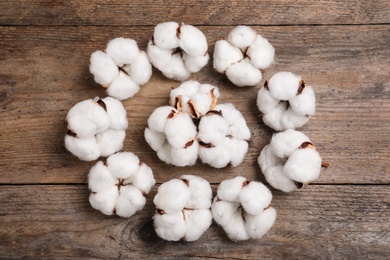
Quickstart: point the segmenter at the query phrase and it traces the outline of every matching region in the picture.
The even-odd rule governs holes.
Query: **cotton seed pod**
[[[251,136],[250,132],[242,115],[232,104],[218,104],[214,109],[209,111],[206,115],[201,118],[198,128],[198,138],[200,146],[199,157],[202,161],[216,168],[223,168],[229,164],[235,167],[242,163],[249,147],[248,142]]]
[[[271,205],[272,195],[269,189],[262,183],[254,181],[249,181],[240,175],[234,178],[222,181],[218,187],[217,194],[214,198],[211,209],[214,220],[224,229],[228,237],[234,241],[238,241],[252,239],[258,239],[264,236],[271,228],[276,218],[276,211]]]
[[[140,86],[146,84],[149,80],[152,74],[152,68],[147,55],[146,52],[139,49],[136,42],[131,39],[121,37],[110,40],[108,43],[105,51],[96,51],[91,54],[89,70],[94,76],[95,81],[107,89],[107,94],[117,99],[122,100],[132,97],[140,90]]]
[[[96,209],[107,215],[115,214],[121,217],[127,218],[130,217],[143,208],[146,202],[145,196],[149,193],[155,182],[152,171],[146,164],[140,162],[137,156],[129,152],[121,152],[108,157],[106,162],[99,161],[91,169],[88,176],[88,186],[91,192],[89,199],[91,206]]]
[[[200,71],[207,63],[209,58],[207,40],[203,33],[197,28],[191,25],[181,24],[174,22],[166,22],[158,24],[155,28],[152,39],[148,42],[147,53],[152,64],[168,78],[180,81],[188,79],[191,74]]]
[[[257,105],[263,116],[264,123],[277,131],[282,131],[288,129],[293,129],[301,127],[309,121],[310,116],[314,115],[315,111],[315,95],[312,87],[305,84],[301,77],[290,72],[278,72],[271,77],[258,92],[257,99]]]
[[[194,124],[190,115],[186,113],[181,112],[173,107],[169,106],[164,106],[155,109],[148,119],[148,125],[144,133],[146,141],[157,154],[160,159],[168,164],[172,164],[176,166],[183,166],[194,165],[198,157],[198,151],[199,145],[196,138],[197,134],[196,126]]]
[[[70,109],[66,117],[68,131],[65,137],[65,148],[81,160],[88,161],[95,160],[101,156],[106,157],[122,149],[125,136],[125,130],[128,126],[126,111],[121,102],[111,97],[107,97],[103,99],[97,98],[85,100],[78,103]]]
[[[194,118],[198,118],[206,114],[210,110],[214,109],[217,103],[217,101],[220,95],[218,87],[208,84],[200,84],[199,82],[190,80],[184,82],[178,87],[172,90],[170,94],[170,105],[181,111],[188,113]]]
[[[212,215],[210,210],[212,195],[212,191],[209,183],[203,178],[191,175],[183,175],[178,179],[173,179],[164,183],[159,187],[156,195],[153,201],[156,207],[156,212],[153,218],[155,230],[158,236],[165,240],[172,241],[180,241],[178,240],[193,241],[199,239],[212,223]]]
[[[262,78],[262,71],[272,65],[274,61],[275,50],[268,40],[258,34],[251,27],[245,26],[236,26],[229,34],[226,40],[220,40],[216,42],[214,50],[213,61],[214,68],[220,73],[225,74],[230,81],[238,87],[253,86],[259,84]]]
[[[321,170],[321,166],[327,166],[327,164],[323,164],[320,154],[317,152],[315,147],[307,136],[302,133],[292,129],[291,129],[274,134],[270,143],[264,147],[258,158],[259,165],[268,183],[275,188],[285,192],[289,192],[302,189],[306,185],[318,179]]]

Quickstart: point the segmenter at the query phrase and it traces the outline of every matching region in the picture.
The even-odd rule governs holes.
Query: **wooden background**
[[[384,259],[390,256],[390,172],[389,168],[390,118],[390,4],[389,0],[319,1],[300,0],[230,1],[158,1],[144,0],[82,1],[0,0],[0,257],[4,259],[19,258],[39,259],[46,258],[149,258],[171,258],[288,259]],[[277,222],[262,240],[234,243],[229,241],[222,230],[215,223],[197,242],[164,242],[154,234],[151,220],[154,210],[152,199],[159,184],[183,174],[199,175],[212,183],[213,192],[222,180],[239,175],[252,179],[264,180],[256,160],[262,148],[268,143],[273,132],[263,124],[256,106],[257,87],[238,89],[213,70],[211,64],[190,78],[220,87],[221,95],[219,102],[232,102],[244,115],[253,135],[245,161],[238,167],[218,170],[199,163],[192,167],[179,168],[163,164],[143,139],[143,132],[147,118],[156,107],[167,104],[169,91],[180,84],[165,78],[155,69],[152,78],[135,97],[123,102],[127,110],[129,123],[124,149],[135,153],[152,168],[158,183],[149,196],[144,210],[129,219],[106,216],[91,208],[88,201],[87,174],[94,162],[81,162],[64,149],[63,139],[66,128],[64,120],[68,110],[79,101],[105,95],[104,90],[96,84],[88,70],[89,58],[93,50],[102,49],[110,39],[120,36],[134,38],[144,50],[157,23],[173,20],[196,25],[206,34],[211,55],[216,40],[226,36],[231,29],[240,24],[250,25],[276,47],[276,64],[265,72],[266,79],[279,70],[291,71],[301,75],[316,90],[317,112],[308,124],[300,130],[309,136],[331,167],[323,172],[317,182],[296,193],[286,194],[273,190],[273,204],[278,212]]]

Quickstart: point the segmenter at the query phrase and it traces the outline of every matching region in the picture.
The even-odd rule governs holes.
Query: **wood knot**
[[[0,106],[5,106],[10,103],[12,102],[13,98],[13,90],[11,86],[0,86]]]

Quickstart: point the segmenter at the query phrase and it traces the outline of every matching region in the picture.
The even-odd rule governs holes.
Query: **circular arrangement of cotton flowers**
[[[220,73],[225,74],[230,81],[238,87],[251,86],[257,85],[262,80],[262,71],[271,65],[274,61],[275,49],[269,42],[269,41],[260,35],[253,29],[247,26],[236,26],[228,35],[227,40],[222,39],[216,42],[213,57],[213,67]]]
[[[258,239],[264,236],[270,229],[274,223],[276,218],[276,210],[271,205],[272,195],[269,189],[262,183],[254,181],[249,182],[242,175],[234,178],[222,181],[218,187],[217,194],[213,201],[211,209],[214,219],[224,230],[229,238],[234,241],[239,241],[251,239]]]
[[[302,189],[305,185],[318,179],[322,166],[327,167],[327,164],[322,162],[320,154],[316,151],[316,147],[311,142],[307,136],[301,132],[291,129],[274,134],[270,143],[264,147],[258,158],[259,165],[267,181],[272,187],[285,192],[289,192]]]
[[[130,217],[143,208],[146,202],[145,196],[149,193],[155,182],[151,168],[144,163],[140,162],[137,156],[130,152],[122,152],[112,155],[107,158],[106,162],[99,161],[91,169],[88,176],[88,186],[91,192],[89,199],[91,206],[96,209],[107,215],[115,214],[126,218]]]
[[[210,210],[212,197],[212,191],[209,183],[203,178],[191,175],[184,175],[177,179],[173,179],[162,184],[158,189],[158,191],[153,201],[156,206],[156,212],[153,218],[154,227],[158,236],[165,240],[172,241],[177,241],[181,240],[190,241],[194,241],[200,238],[204,232],[208,229],[212,222],[212,215]]]
[[[221,168],[228,165],[237,166],[242,162],[248,150],[248,144],[251,134],[241,113],[231,104],[217,104],[217,99],[220,95],[217,87],[207,84],[201,84],[195,81],[188,81],[183,83],[177,88],[171,91],[170,102],[173,106],[164,106],[156,108],[150,116],[148,120],[148,125],[144,132],[146,141],[157,154],[160,159],[168,164],[172,164],[176,166],[183,166],[194,165],[199,155],[200,160],[216,168]]]
[[[309,121],[310,116],[314,115],[315,111],[315,96],[313,88],[305,84],[301,77],[290,72],[278,72],[271,77],[268,81],[265,81],[264,86],[259,90],[257,98],[257,105],[263,116],[263,120],[266,125],[277,131],[281,131],[301,127]]]
[[[207,63],[209,58],[208,51],[208,46],[206,38],[202,31],[191,25],[183,24],[185,23],[179,24],[176,22],[165,22],[157,25],[154,29],[153,37],[149,42],[147,48],[147,53],[152,64],[168,78],[180,81],[186,80],[190,77],[191,73],[195,73],[201,70]]]
[[[147,55],[145,51],[140,50],[135,40],[121,37],[110,40],[105,50],[92,52],[89,69],[94,76],[95,81],[105,87],[108,95],[120,100],[126,99],[132,97],[140,90],[140,86],[146,84],[149,80],[152,74],[152,68]]]
[[[66,117],[68,131],[65,137],[65,145],[66,149],[83,161],[90,161],[98,159],[100,156],[107,157],[118,151],[122,148],[126,133],[125,130],[128,126],[126,111],[121,102],[111,97],[107,97],[103,99],[97,98],[82,101],[78,103],[70,109]]]

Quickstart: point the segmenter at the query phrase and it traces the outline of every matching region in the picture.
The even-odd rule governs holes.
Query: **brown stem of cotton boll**
[[[185,183],[188,188],[189,186],[189,180],[185,179],[179,179],[181,180]]]
[[[267,90],[269,90],[268,84],[268,80],[267,79],[264,83],[263,87]]]
[[[175,100],[173,105],[177,110],[181,110],[182,106],[182,98],[180,94],[179,96],[175,97]]]
[[[160,215],[162,215],[166,214],[164,210],[160,209],[156,209],[156,213]]]
[[[191,141],[187,142],[183,148],[186,149],[191,146],[193,145],[194,141],[195,140],[189,140]]]
[[[195,107],[192,101],[193,100],[190,100],[187,102],[190,110],[190,115],[194,118],[199,118],[200,116],[200,114]]]
[[[222,117],[223,115],[222,116],[222,111],[220,110],[216,111],[218,110],[212,110],[208,111],[205,115],[206,116],[217,115]]]
[[[249,184],[251,182],[247,180],[242,183],[242,188],[243,188]]]
[[[315,151],[316,149],[316,147],[310,142],[304,142],[300,145],[299,149],[303,149],[307,148],[311,149]]]
[[[169,119],[173,118],[177,113],[176,113],[173,109],[167,117]]]
[[[198,140],[199,144],[202,148],[211,148],[216,147],[214,145],[210,143],[206,143],[200,140]]]
[[[305,184],[300,182],[294,181],[293,181],[298,190],[302,190]]]
[[[330,164],[326,162],[322,161],[321,166],[325,168],[329,168],[330,166]]]
[[[77,134],[75,133],[69,129],[69,131],[68,129],[66,134],[73,137],[77,137]]]
[[[96,99],[95,97],[94,101],[106,111],[107,111],[107,107],[104,101],[99,98],[100,99]]]
[[[303,90],[306,86],[306,84],[302,79],[299,83],[299,87],[297,91],[297,95],[301,94]]]

